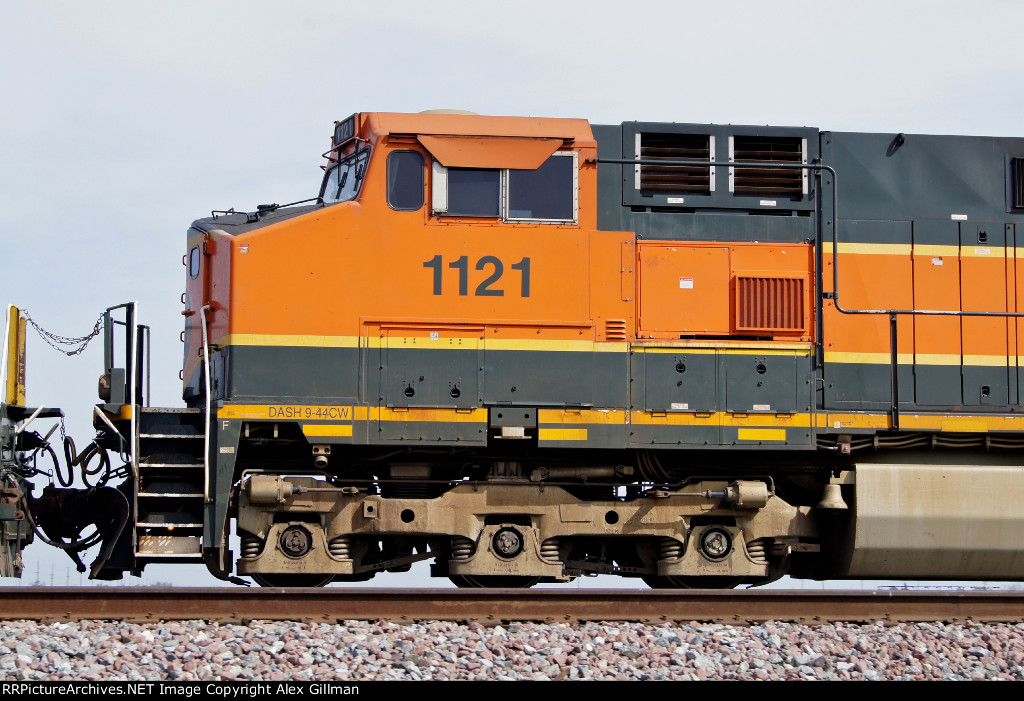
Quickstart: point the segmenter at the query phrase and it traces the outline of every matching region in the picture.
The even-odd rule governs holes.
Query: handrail
[[[144,366],[145,372],[145,390],[142,394],[142,405],[148,408],[151,404],[151,328],[147,325],[137,324],[138,335],[137,352],[136,357],[140,362],[140,366]],[[141,382],[141,367],[138,374]]]
[[[831,174],[833,179],[832,200],[833,220],[837,222],[838,202],[838,189],[835,169],[831,166],[818,162],[807,164],[798,164],[769,162],[677,160],[645,159],[613,159],[598,158],[588,159],[587,163],[630,165],[689,166],[714,167],[763,168],[795,170],[813,170],[818,172],[825,171]],[[821,367],[823,363],[823,323],[822,304],[823,294],[818,294],[815,299],[815,367]],[[815,278],[817,286],[821,287],[820,255],[823,247],[820,227],[815,227],[815,247],[816,265]],[[832,286],[836,289],[837,279]],[[833,226],[833,236],[835,236],[835,226]],[[835,270],[835,259],[832,264]],[[833,252],[837,248],[833,244]]]
[[[130,378],[128,403],[131,408],[130,425],[131,462],[134,477],[138,478],[139,472],[139,427],[138,412],[135,407],[138,399],[138,376],[135,368],[126,367],[126,371],[130,371]],[[132,344],[127,350],[126,359],[133,363],[137,361],[136,346],[138,338],[138,317],[137,312],[138,302],[133,302],[125,306],[130,309],[131,320],[130,318],[131,329],[127,328],[128,319],[126,319],[126,333],[129,337],[128,343]],[[136,546],[133,538],[133,548]],[[136,490],[140,487],[137,483]]]
[[[818,312],[816,347],[822,349],[823,300],[831,300],[836,310],[842,314],[873,315],[888,315],[890,319],[890,336],[891,430],[899,429],[898,348],[897,323],[899,315],[916,316],[936,316],[1014,318],[1024,317],[1024,312],[911,309],[851,309],[841,306],[839,292],[838,239],[838,181],[836,168],[821,163],[797,164],[767,162],[732,162],[693,160],[630,159],[610,159],[596,158],[587,162],[627,165],[687,166],[792,169],[809,169],[828,172],[832,177],[832,219],[825,224],[832,229],[832,245],[833,289],[830,293],[819,289],[815,306]],[[815,243],[818,257],[823,253],[822,227],[815,227]],[[815,275],[821,281],[819,269]]]
[[[206,311],[214,309],[210,304],[206,304],[200,308],[202,331],[205,386],[204,448],[204,503],[210,503],[210,426],[212,406],[211,398],[212,392],[210,381],[209,348]]]
[[[839,302],[838,233],[838,190],[837,171],[831,166],[819,163],[800,164],[777,163],[768,161],[760,162],[741,162],[689,160],[633,159],[611,159],[597,158],[587,162],[628,165],[690,166],[789,169],[806,169],[829,172],[833,178],[832,189],[832,221],[827,223],[832,229],[833,291],[828,293],[821,292],[825,299],[832,300],[837,311],[847,314],[902,315],[980,316],[1005,317],[1024,317],[1024,312],[993,312],[954,310],[890,309],[849,309],[841,306]],[[819,247],[822,242],[819,231],[816,235],[816,242]]]

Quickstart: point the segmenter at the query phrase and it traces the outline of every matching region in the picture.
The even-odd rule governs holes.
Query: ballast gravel
[[[323,624],[254,621],[248,624],[81,622],[44,624],[18,621],[0,624],[0,677],[9,680],[235,680],[254,681],[312,680],[321,681],[426,680],[692,680],[715,679],[770,680],[795,679],[850,680],[959,680],[982,679],[1024,680],[1024,624],[800,625],[774,622],[749,627],[699,623],[650,625],[613,623],[480,625],[437,622],[414,624],[357,621]]]

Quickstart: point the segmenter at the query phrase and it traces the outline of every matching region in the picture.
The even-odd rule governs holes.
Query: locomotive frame
[[[639,578],[657,587],[754,585],[780,578],[1024,579],[1017,527],[1024,488],[1020,304],[1024,286],[1016,227],[1024,211],[1024,139],[821,132],[817,129],[631,122],[593,127],[582,120],[359,112],[336,126],[318,199],[246,213],[220,212],[194,222],[187,237],[183,389],[187,409],[148,409],[141,388],[145,345],[130,308],[120,328],[108,309],[105,386],[112,388],[97,412],[98,446],[129,446],[131,475],[119,489],[130,502],[130,515],[93,574],[112,578],[159,561],[203,562],[218,577],[248,576],[265,585],[314,585],[363,579],[432,558],[432,573],[465,586],[526,586],[600,573]],[[232,523],[242,546],[236,562],[227,545]],[[112,355],[119,328],[124,331],[124,362]]]

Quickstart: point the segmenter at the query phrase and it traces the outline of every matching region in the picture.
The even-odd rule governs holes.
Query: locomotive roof
[[[557,138],[575,142],[577,146],[596,145],[589,122],[583,119],[493,116],[458,114],[421,113],[417,114],[376,112],[364,114],[374,132],[385,134],[415,134],[473,136],[496,136],[538,138]]]

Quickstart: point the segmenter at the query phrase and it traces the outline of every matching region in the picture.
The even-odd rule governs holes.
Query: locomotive
[[[1021,345],[1024,340],[1024,245],[1016,247],[1016,225],[1024,222],[1024,139],[831,132],[810,128],[647,122],[593,125],[584,120],[486,116],[442,111],[416,114],[358,113],[336,124],[318,197],[298,203],[213,212],[188,228],[185,250],[183,409],[147,406],[148,338],[132,304],[106,310],[96,439],[85,451],[65,450],[67,468],[105,476],[99,489],[51,485],[34,496],[31,459],[48,454],[63,475],[48,436],[28,431],[22,384],[24,323],[17,308],[9,310],[0,515],[8,576],[24,545],[37,534],[72,552],[103,542],[90,576],[109,580],[158,562],[202,563],[220,579],[271,586],[315,586],[367,579],[431,559],[431,574],[468,587],[522,587],[600,574],[640,579],[652,587],[727,587],[796,578],[1024,579],[1020,540],[1024,493]],[[111,451],[125,463],[111,470]]]

